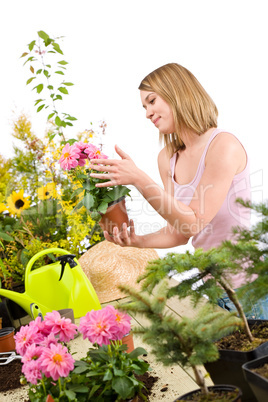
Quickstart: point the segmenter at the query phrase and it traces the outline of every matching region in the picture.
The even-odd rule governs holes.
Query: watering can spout
[[[29,310],[29,306],[31,302],[32,304],[32,299],[25,293],[20,293],[13,291],[5,289],[0,289],[0,297],[2,296],[7,298],[11,300],[19,305],[28,313],[30,312]]]

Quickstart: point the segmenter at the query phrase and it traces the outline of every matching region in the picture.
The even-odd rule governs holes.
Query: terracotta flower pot
[[[130,353],[134,350],[134,346],[133,335],[130,331],[130,333],[123,337],[122,340],[122,344],[127,345],[127,352]]]
[[[46,402],[54,402],[54,399],[53,398],[50,394],[48,395],[47,396]]]
[[[8,352],[14,350],[15,350],[15,343],[14,334],[15,328],[11,327],[6,327],[2,329],[0,329],[0,352]]]
[[[101,219],[99,223],[103,231],[109,231],[107,232],[112,235],[113,229],[116,225],[120,231],[122,226],[122,225],[125,221],[126,222],[128,227],[129,225],[129,221],[125,203],[125,197],[121,197],[116,201],[112,202],[109,206],[105,214],[103,214]]]

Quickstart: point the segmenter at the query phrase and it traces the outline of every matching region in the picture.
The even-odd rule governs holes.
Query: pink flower
[[[116,309],[111,305],[108,305],[104,308],[107,310],[113,315],[117,326],[117,330],[115,334],[116,338],[112,338],[117,340],[122,339],[125,335],[129,333],[131,329],[131,317],[127,314],[120,311]]]
[[[74,361],[75,361],[72,357],[68,352],[67,348],[60,344],[56,345],[52,344],[51,343],[50,348],[45,348],[40,358],[41,362],[40,365],[42,370],[46,377],[52,377],[53,381],[57,381],[59,377],[64,377],[68,376],[69,372],[74,369]]]
[[[40,364],[39,359],[35,360],[32,360],[27,362],[23,364],[22,368],[22,372],[23,372],[28,382],[29,382],[36,385],[37,384],[37,380],[41,380],[42,378],[42,374],[40,368]]]
[[[85,153],[85,149],[87,149],[88,145],[88,144],[81,141],[80,141],[73,144],[74,149],[79,153],[79,157],[78,164],[80,166],[84,166],[88,157],[89,156]]]
[[[106,159],[109,157],[102,153],[102,152],[99,148],[92,144],[88,144],[88,146],[84,151],[88,156],[89,159]]]
[[[54,335],[59,335],[59,340],[66,343],[73,339],[76,333],[76,331],[78,327],[74,324],[73,324],[69,318],[67,318],[61,317],[59,312],[58,311],[54,311],[46,314],[44,318],[45,325],[48,330],[54,333]]]
[[[79,148],[74,147],[74,146],[67,143],[64,147],[62,151],[62,154],[59,160],[59,162],[61,166],[61,168],[65,170],[69,170],[78,166],[78,160],[80,155],[78,149]]]
[[[27,349],[31,344],[38,343],[43,340],[43,335],[38,332],[38,327],[33,325],[31,326],[25,325],[27,326],[22,326],[15,336],[14,336],[16,344],[16,350],[19,355],[24,356],[25,353]]]
[[[31,344],[27,349],[23,357],[22,358],[22,363],[24,363],[28,362],[32,360],[37,360],[41,355],[43,351],[43,348],[40,346],[35,345],[37,344]]]
[[[87,338],[93,343],[97,343],[101,346],[104,344],[109,344],[111,339],[118,339],[114,337],[117,330],[117,326],[113,315],[109,310],[105,309],[94,311],[96,310],[92,310],[85,315],[85,316],[80,319],[79,331],[83,334],[83,339]]]
[[[51,332],[48,336],[47,335],[41,343],[40,341],[40,346],[46,347],[50,347],[51,344],[56,344],[54,345],[58,344],[58,339],[56,339],[54,333]]]

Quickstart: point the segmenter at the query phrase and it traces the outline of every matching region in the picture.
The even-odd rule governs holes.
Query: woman
[[[105,239],[121,246],[145,248],[169,248],[185,244],[192,238],[192,245],[196,248],[208,249],[219,246],[223,240],[232,239],[234,226],[250,227],[250,211],[236,202],[237,198],[250,200],[249,163],[247,154],[242,144],[233,134],[217,128],[218,111],[213,101],[192,73],[178,64],[170,63],[157,69],[144,78],[139,87],[142,104],[146,111],[146,116],[159,130],[160,138],[164,140],[165,146],[160,152],[158,158],[159,169],[164,189],[159,186],[144,172],[138,168],[130,157],[116,145],[115,150],[122,160],[100,159],[91,161],[91,167],[101,173],[91,173],[91,176],[108,180],[96,186],[102,187],[120,185],[134,185],[156,211],[167,221],[167,226],[156,232],[141,236],[136,235],[133,221],[131,219],[129,233],[124,223],[121,232],[115,226],[112,237],[104,231]],[[246,317],[268,319],[268,305],[265,299],[252,307],[252,311]],[[237,289],[246,283],[245,272],[232,276],[233,289]],[[225,294],[218,304],[229,310],[234,310],[229,299]]]
[[[167,226],[156,232],[142,236],[136,236],[133,221],[131,221],[129,234],[125,224],[121,232],[115,227],[112,236],[104,232],[106,239],[122,246],[128,246],[150,248],[169,248],[184,244],[192,237],[192,243],[195,248],[201,247],[205,250],[218,245],[224,240],[232,237],[232,227],[239,225],[248,227],[250,219],[249,211],[234,201],[238,198],[250,199],[249,166],[246,151],[238,139],[233,135],[217,128],[217,120],[218,112],[215,104],[191,72],[178,64],[172,63],[160,67],[144,78],[139,86],[142,104],[146,111],[146,116],[158,128],[160,135],[164,140],[165,146],[160,152],[158,158],[159,169],[164,188],[160,188],[147,174],[139,169],[130,157],[116,145],[115,150],[122,160],[91,160],[95,170],[102,171],[91,176],[108,180],[97,186],[131,185],[135,186],[156,211],[167,221]]]

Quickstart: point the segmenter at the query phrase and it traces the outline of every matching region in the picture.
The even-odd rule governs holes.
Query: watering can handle
[[[63,249],[57,248],[49,248],[51,249],[46,249],[39,252],[32,257],[28,263],[26,267],[25,274],[25,283],[29,282],[28,281],[28,276],[32,268],[34,263],[41,257],[45,255],[50,254],[56,253],[59,254],[70,254],[70,252]]]

